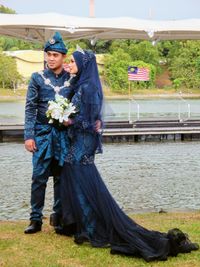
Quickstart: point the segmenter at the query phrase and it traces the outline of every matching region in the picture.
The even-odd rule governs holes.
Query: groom
[[[42,225],[43,210],[45,197],[45,190],[49,176],[53,176],[54,190],[54,198],[53,213],[50,218],[50,224],[54,226],[59,226],[59,221],[61,217],[61,207],[59,189],[60,178],[59,175],[59,165],[62,165],[65,156],[66,148],[63,141],[64,135],[64,131],[60,131],[49,124],[45,113],[46,113],[48,105],[48,101],[55,99],[55,94],[58,93],[70,99],[72,95],[72,90],[69,85],[69,74],[63,70],[63,64],[66,56],[67,50],[60,34],[57,31],[55,34],[45,45],[44,51],[46,52],[46,57],[48,68],[40,72],[33,73],[28,88],[26,100],[25,115],[25,130],[24,134],[25,142],[25,148],[33,154],[32,163],[33,161],[33,169],[31,191],[31,205],[30,224],[24,231],[27,235],[41,231]]]

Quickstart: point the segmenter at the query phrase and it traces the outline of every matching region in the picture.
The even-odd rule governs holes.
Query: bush
[[[105,67],[104,76],[105,80],[114,92],[121,93],[128,93],[129,82],[128,79],[128,67],[130,66],[145,67],[150,69],[150,80],[146,81],[132,82],[134,88],[149,88],[153,86],[154,86],[156,72],[156,68],[151,64],[146,63],[142,61],[133,61],[131,60],[131,56],[122,49],[120,48],[112,54],[105,57]]]
[[[21,81],[21,77],[17,70],[17,67],[15,59],[12,58],[1,53],[0,54],[0,83],[3,88],[7,87],[8,88],[13,88],[15,89],[17,84],[20,79]]]

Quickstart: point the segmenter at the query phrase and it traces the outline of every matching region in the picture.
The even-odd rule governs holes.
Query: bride
[[[198,249],[198,245],[192,242],[188,239],[187,235],[178,229],[172,229],[167,233],[163,233],[146,229],[135,222],[124,213],[113,198],[104,183],[94,163],[95,153],[101,152],[101,135],[95,129],[95,121],[101,119],[101,111],[103,99],[103,95],[97,67],[95,55],[89,51],[79,49],[72,54],[69,67],[70,74],[76,74],[74,86],[74,95],[72,99],[73,104],[79,109],[78,115],[64,123],[67,129],[70,145],[69,150],[61,176],[61,198],[63,213],[63,233],[68,235],[73,234],[77,244],[88,242],[95,247],[111,247],[111,254],[122,254],[135,256],[144,258],[146,261],[161,260],[167,260],[167,256],[175,256],[179,253],[186,253]]]

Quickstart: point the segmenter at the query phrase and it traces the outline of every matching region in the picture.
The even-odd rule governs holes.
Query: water
[[[24,118],[25,102],[23,101],[19,102],[0,102],[0,123],[22,123],[24,122]]]
[[[150,99],[144,100],[146,99],[134,101],[129,102],[128,100],[112,100],[106,101],[105,106],[105,112],[104,110],[106,120],[129,119],[129,109],[130,111],[130,119],[133,120],[140,119],[138,120],[155,119],[187,119],[189,115],[193,119],[199,119],[200,115],[200,99],[191,99],[186,101],[179,99]]]
[[[96,162],[104,180],[110,191],[121,207],[128,213],[139,212],[166,210],[177,210],[200,209],[200,181],[199,177],[200,169],[200,142],[171,142],[167,143],[111,144],[104,145],[104,155],[97,155]],[[0,220],[28,219],[29,215],[29,211],[31,176],[32,169],[31,162],[31,154],[25,151],[23,144],[17,143],[0,143],[0,182],[1,186],[0,195]],[[52,212],[52,201],[53,197],[52,188],[52,178],[50,178],[48,183],[44,213],[46,217]]]
[[[138,108],[139,110],[139,119],[162,119],[166,118],[169,119],[180,119],[187,119],[188,115],[188,103],[190,106],[190,115],[192,119],[196,119],[200,117],[200,100],[198,99],[184,101],[179,99],[150,99],[152,100],[142,100],[132,101],[130,105],[130,116],[133,121],[137,119]],[[22,100],[22,102],[0,102],[0,123],[24,123],[24,114],[25,104]],[[129,116],[129,100],[108,100],[105,102],[104,115],[104,120],[128,120]]]

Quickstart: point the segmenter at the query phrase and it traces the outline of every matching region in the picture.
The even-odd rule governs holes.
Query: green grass
[[[0,88],[0,96],[17,96],[15,95],[20,96],[25,96],[27,91],[26,89],[16,89],[16,91],[15,93],[13,89],[4,89]]]
[[[152,88],[150,89],[131,89],[131,97],[140,98],[164,98],[162,97],[169,98],[175,98],[179,97],[179,93],[181,90],[183,98],[200,98],[200,89],[198,88],[191,89],[183,88],[179,89],[169,88]],[[106,98],[111,99],[127,99],[129,98],[129,94],[122,94],[114,92],[113,92],[108,88],[104,88],[104,94]]]
[[[85,266],[90,267],[123,267],[127,266],[136,267],[141,267],[145,266],[158,267],[162,266],[165,267],[200,267],[200,251],[196,251],[189,254],[181,254],[176,257],[171,257],[165,262],[155,262],[147,263],[142,259],[130,257],[111,255],[108,249],[92,248],[88,245],[84,244],[79,246],[74,243],[72,238],[56,235],[53,230],[48,224],[48,220],[45,220],[43,226],[43,231],[33,235],[26,235],[23,233],[24,229],[27,225],[27,222],[23,221],[17,221],[13,222],[5,221],[0,221],[0,267],[7,267],[61,267],[65,266],[70,267],[81,267]],[[161,231],[167,231],[169,228],[178,227],[189,234],[190,238],[194,241],[200,243],[200,212],[192,212],[190,213],[164,213],[160,214],[156,213],[146,214],[140,214],[134,215],[134,219],[139,223],[148,228]]]
[[[131,92],[131,96],[135,97],[144,98],[156,98],[165,97],[169,98],[178,97],[180,90],[182,93],[184,98],[200,98],[200,90],[198,89],[188,89],[184,88],[176,90],[177,89],[171,88],[160,89],[158,88],[152,88],[150,89],[132,89]],[[27,89],[17,89],[15,93],[14,90],[8,89],[4,89],[0,88],[0,102],[9,102],[16,101],[25,100]],[[114,93],[108,88],[104,88],[104,92],[105,98],[110,99],[128,99],[130,95],[126,94]]]
[[[17,89],[15,93],[14,90],[10,89],[4,89],[0,88],[0,102],[13,101],[15,101],[24,100],[26,95],[27,90],[25,89]]]
[[[198,88],[190,89],[184,88],[180,89],[168,88],[162,89],[156,88],[152,88],[150,89],[132,89],[131,92],[131,96],[148,98],[158,98],[162,97],[177,98],[179,94],[180,90],[182,93],[184,98],[200,98],[200,89]],[[0,102],[10,101],[14,101],[25,100],[27,89],[17,89],[15,93],[14,90],[8,89],[4,89],[0,88]],[[104,92],[105,98],[112,99],[128,99],[129,97],[128,93],[126,94],[122,94],[114,92],[113,92],[108,88],[104,88]]]

